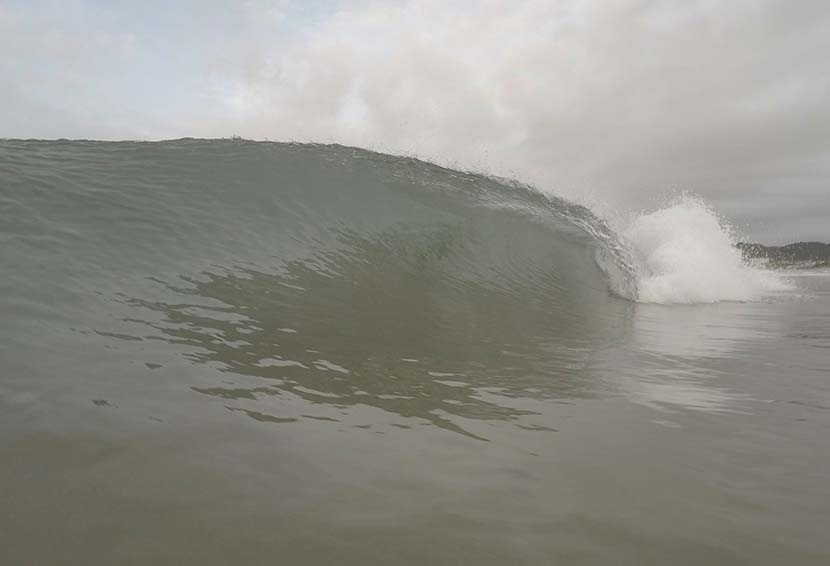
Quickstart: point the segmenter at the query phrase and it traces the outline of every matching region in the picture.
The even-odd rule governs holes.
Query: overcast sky
[[[546,190],[614,211],[656,207],[676,190],[702,194],[747,237],[769,242],[814,239],[830,241],[830,2],[823,0],[534,0],[240,1],[0,0],[0,137],[131,139],[240,136],[259,139],[339,142],[397,153],[413,154],[445,164],[519,178]]]

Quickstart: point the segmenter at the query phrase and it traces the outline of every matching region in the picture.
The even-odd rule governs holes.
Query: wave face
[[[506,394],[533,389],[538,396],[589,396],[597,381],[591,369],[602,347],[620,340],[637,300],[666,303],[754,299],[767,285],[741,264],[722,227],[709,210],[685,203],[639,218],[620,238],[588,209],[511,182],[451,170],[417,160],[337,146],[266,143],[237,140],[184,140],[156,143],[0,141],[0,259],[4,269],[0,307],[5,321],[0,333],[8,370],[27,378],[19,389],[31,398],[34,384],[53,387],[56,368],[79,368],[70,380],[78,391],[128,377],[127,365],[143,360],[151,368],[182,359],[235,375],[269,379],[267,388],[218,387],[213,380],[194,387],[195,391],[224,399],[290,394],[318,404],[322,396],[340,405],[368,405],[460,430],[454,418],[504,418],[514,409],[484,400],[479,390],[492,387]],[[474,375],[479,394],[462,387]],[[253,418],[269,420],[267,413],[246,410]]]
[[[7,206],[3,214],[46,238],[50,232],[71,232],[78,247],[98,235],[95,254],[113,253],[112,260],[126,252],[140,252],[136,259],[153,261],[170,251],[157,246],[173,245],[192,256],[241,247],[241,257],[250,258],[252,247],[279,263],[296,260],[327,263],[331,255],[366,246],[378,246],[397,258],[399,270],[439,269],[443,279],[492,288],[517,285],[553,294],[575,291],[565,282],[576,281],[595,289],[603,287],[591,255],[597,251],[625,271],[626,260],[611,231],[587,209],[541,193],[517,183],[449,170],[413,159],[394,157],[341,146],[265,143],[234,140],[184,140],[158,143],[6,141],[0,146]],[[614,280],[620,290],[634,286],[630,281]]]
[[[37,374],[45,369],[36,363],[44,347],[87,352],[104,338],[134,350],[131,359],[145,359],[147,344],[166,343],[186,358],[242,374],[278,377],[293,394],[310,397],[322,390],[357,403],[393,403],[400,414],[408,399],[423,398],[424,371],[448,378],[475,373],[485,386],[521,388],[541,381],[550,393],[585,390],[588,382],[576,377],[551,382],[550,377],[589,363],[591,350],[614,337],[631,302],[619,296],[635,297],[636,278],[627,252],[606,224],[584,208],[517,184],[439,167],[420,161],[338,146],[265,143],[236,140],[184,140],[156,143],[0,141],[2,261],[5,273],[0,307],[7,316],[3,342],[20,353],[21,374]],[[467,398],[449,412],[503,412],[507,409]],[[435,407],[413,402],[411,409],[436,422],[448,406],[438,399]],[[332,377],[351,375],[338,390]],[[207,386],[200,391],[221,396],[229,394]]]
[[[42,142],[2,142],[2,164],[5,170],[4,219],[6,237],[17,238],[24,249],[35,240],[62,256],[61,265],[80,270],[149,274],[181,265],[186,273],[205,265],[270,269],[290,279],[289,270],[301,266],[320,276],[358,281],[372,279],[379,292],[405,299],[393,285],[415,278],[466,297],[481,293],[524,294],[527,301],[539,300],[554,309],[574,310],[610,288],[632,298],[635,285],[625,252],[606,225],[585,208],[514,183],[446,169],[412,159],[392,157],[347,147],[225,141],[184,140],[159,143]]]

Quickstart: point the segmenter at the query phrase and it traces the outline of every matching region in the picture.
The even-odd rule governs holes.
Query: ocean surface
[[[742,263],[729,227],[705,204],[688,197],[624,222],[603,220],[589,210],[517,183],[347,147],[222,140],[180,140],[160,143],[0,140],[0,565],[414,564],[819,565],[830,564],[830,272],[762,272]]]

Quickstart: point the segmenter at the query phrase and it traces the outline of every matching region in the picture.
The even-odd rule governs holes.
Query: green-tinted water
[[[797,277],[795,291],[765,302],[672,307],[631,303],[634,282],[627,253],[608,228],[587,210],[517,186],[408,160],[337,147],[185,140],[160,144],[0,141],[0,486],[0,563],[17,564],[427,564],[823,564],[830,556],[823,520],[829,515],[827,433],[830,426],[830,276]]]

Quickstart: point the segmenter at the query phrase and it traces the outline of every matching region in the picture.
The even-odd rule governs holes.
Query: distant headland
[[[818,242],[801,242],[793,243],[782,246],[767,246],[756,243],[739,242],[735,245],[742,253],[745,260],[761,263],[770,268],[789,268],[793,269],[830,268],[830,244]]]

